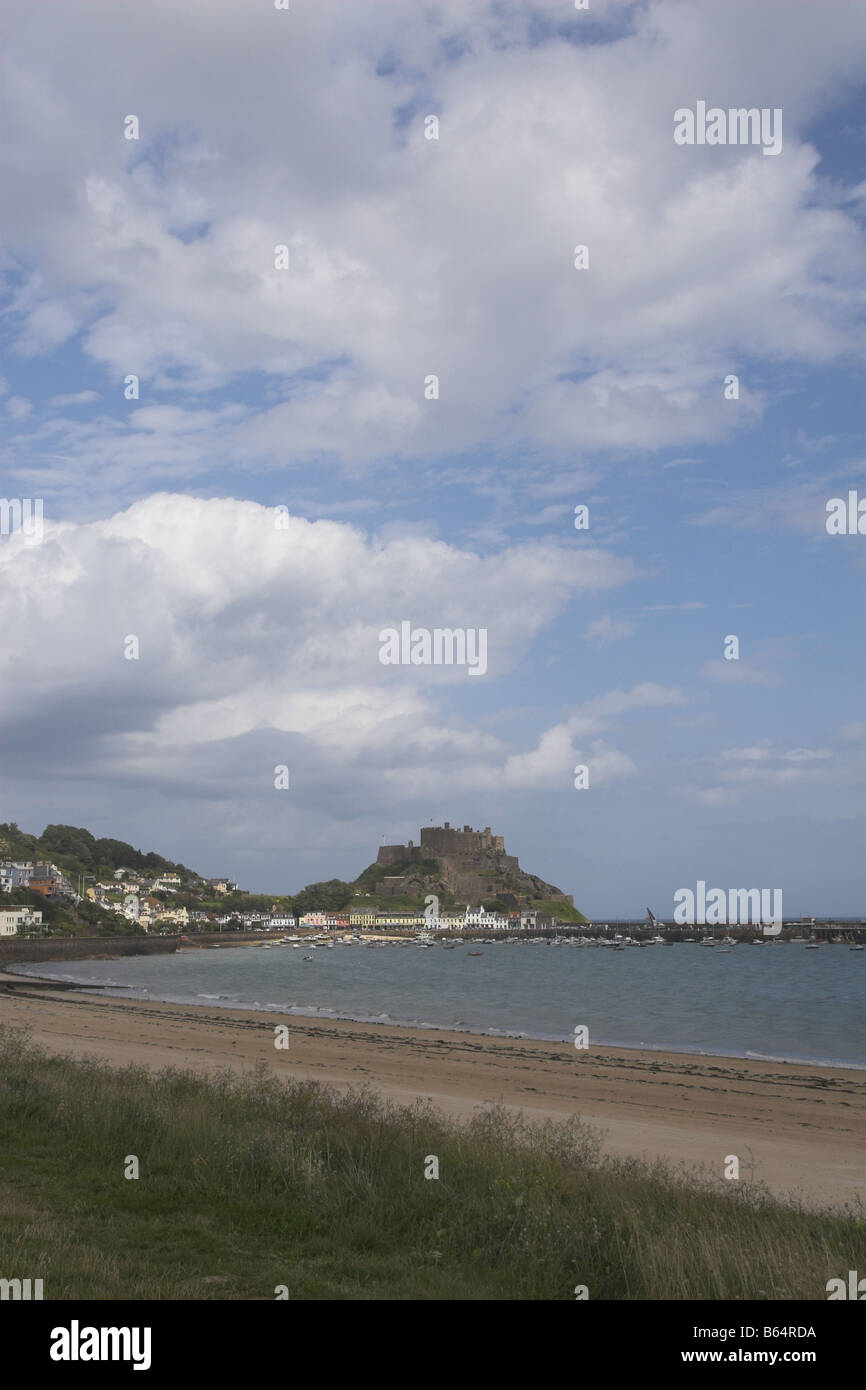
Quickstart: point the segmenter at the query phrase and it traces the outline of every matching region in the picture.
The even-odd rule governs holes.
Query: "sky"
[[[672,916],[676,891],[697,885],[782,889],[785,914],[864,914],[863,535],[828,533],[828,501],[865,498],[863,419],[864,11],[860,0],[662,0],[656,3],[358,0],[151,0],[146,6],[6,0],[1,161],[5,190],[2,392],[3,499],[20,501],[24,526],[7,507],[0,548],[4,600],[2,818],[38,834],[48,822],[78,824],[260,892],[289,893],[323,877],[355,878],[383,843],[407,842],[426,824],[491,826],[523,866],[560,888],[589,916]],[[401,626],[486,632],[486,666],[382,663],[383,633]],[[782,143],[677,143],[677,113],[699,105],[776,113]]]

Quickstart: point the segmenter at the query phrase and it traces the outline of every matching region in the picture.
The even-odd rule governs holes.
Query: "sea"
[[[851,952],[846,945],[826,945],[815,951],[796,943],[704,947],[684,943],[623,950],[539,943],[461,943],[454,948],[364,944],[241,946],[99,961],[45,962],[11,967],[12,972],[105,987],[98,992],[119,997],[258,1010],[276,1015],[342,1019],[506,1037],[565,1041],[585,1027],[591,1044],[866,1068],[866,1014],[863,1009],[865,953]]]

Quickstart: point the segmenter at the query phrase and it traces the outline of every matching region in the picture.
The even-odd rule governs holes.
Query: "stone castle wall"
[[[422,827],[420,845],[387,845],[379,847],[376,863],[385,868],[410,860],[416,862],[424,858],[435,858],[457,863],[463,862],[478,866],[487,862],[493,870],[495,856],[495,868],[507,872],[520,872],[517,857],[505,855],[504,837],[492,835],[490,827],[474,831],[469,825],[457,830],[447,823],[444,827]]]
[[[377,856],[377,863],[382,866],[387,867],[403,862],[408,858],[414,857],[409,849],[402,845],[388,845],[380,847]]]
[[[487,852],[504,853],[504,837],[491,835],[490,826],[481,831],[476,831],[465,825],[462,830],[450,827],[447,822],[444,827],[426,827],[421,829],[421,848],[432,852],[435,857],[444,857],[454,859],[474,858]]]
[[[504,892],[519,895],[538,891],[531,877],[520,869],[518,857],[505,854],[504,837],[492,835],[490,827],[475,831],[469,826],[454,828],[447,821],[443,827],[422,827],[419,846],[414,844],[381,846],[376,860],[386,873],[377,884],[377,891],[396,897],[410,891],[409,877],[387,877],[388,869],[397,864],[425,859],[440,860],[444,880],[455,897],[470,902],[497,897]],[[572,898],[546,884],[545,890],[550,897],[572,903]]]

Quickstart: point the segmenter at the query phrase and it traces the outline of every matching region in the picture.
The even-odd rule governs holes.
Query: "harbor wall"
[[[108,958],[176,952],[180,940],[179,936],[137,936],[105,936],[43,939],[37,938],[14,938],[0,939],[0,964],[25,963],[38,963],[43,961]]]

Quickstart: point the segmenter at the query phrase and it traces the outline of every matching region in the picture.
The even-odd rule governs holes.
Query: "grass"
[[[606,1157],[601,1137],[576,1120],[536,1127],[492,1108],[461,1126],[422,1104],[396,1108],[365,1089],[342,1098],[317,1084],[280,1081],[268,1068],[207,1078],[171,1069],[160,1074],[47,1055],[17,1032],[0,1028],[0,1277],[42,1278],[49,1299],[272,1299],[283,1284],[292,1299],[571,1300],[577,1285],[586,1285],[591,1299],[826,1299],[825,1281],[864,1266],[862,1222],[855,1212],[811,1212],[778,1203],[757,1185],[714,1182],[672,1167]],[[128,1155],[139,1158],[139,1179],[123,1177]],[[424,1179],[429,1155],[439,1158],[439,1179]]]
[[[559,900],[547,899],[538,899],[532,900],[532,907],[540,913],[544,913],[554,917],[560,922],[573,924],[586,923],[589,919],[578,910]]]

